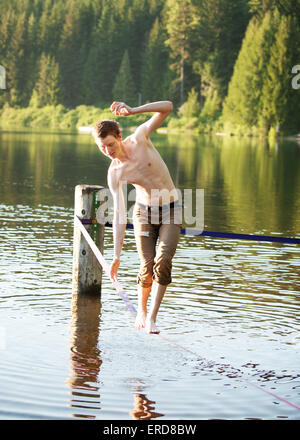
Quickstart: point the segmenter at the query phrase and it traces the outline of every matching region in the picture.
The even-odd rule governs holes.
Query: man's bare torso
[[[132,184],[136,189],[136,201],[146,205],[159,205],[172,202],[177,199],[175,187],[167,167],[160,155],[150,140],[138,131],[128,137],[122,142],[128,158],[122,162],[117,159],[113,159],[108,172],[114,174],[115,178],[118,182]]]

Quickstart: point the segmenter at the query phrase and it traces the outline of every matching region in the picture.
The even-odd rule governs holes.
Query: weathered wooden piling
[[[73,293],[86,294],[101,294],[102,274],[102,268],[75,221],[74,226],[73,255]],[[104,230],[104,225],[97,223],[96,218],[96,212],[99,205],[98,197],[99,191],[103,190],[103,187],[96,185],[77,185],[75,189],[75,199],[74,214],[84,221],[84,225],[87,231],[101,252],[103,252]]]

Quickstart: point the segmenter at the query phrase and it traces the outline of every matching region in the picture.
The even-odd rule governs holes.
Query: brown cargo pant
[[[140,268],[136,283],[143,287],[151,287],[153,280],[162,285],[168,285],[171,281],[172,259],[175,253],[179,239],[182,220],[182,206],[176,202],[169,205],[163,205],[160,207],[149,207],[136,202],[133,213],[133,220],[136,243],[140,261]],[[156,250],[157,240],[158,245]]]

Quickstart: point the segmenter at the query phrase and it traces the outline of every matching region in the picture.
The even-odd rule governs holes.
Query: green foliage
[[[299,129],[299,92],[292,89],[291,82],[291,68],[297,61],[299,54],[299,26],[294,18],[281,15],[276,8],[266,12],[263,18],[253,17],[248,27],[229,87],[228,95],[223,108],[224,122],[232,126],[242,126],[247,130],[254,127],[262,134],[266,135],[271,126],[280,125],[282,132]]]
[[[198,100],[198,93],[193,89],[189,92],[187,100],[179,109],[178,114],[178,118],[171,118],[168,124],[168,128],[172,130],[184,130],[189,129],[187,130],[195,129],[197,126],[200,113],[200,104]]]
[[[57,105],[50,105],[39,108],[35,107],[19,108],[11,107],[6,103],[0,111],[0,127],[4,128],[11,127],[15,128],[22,127],[32,127],[68,129],[76,129],[81,126],[93,126],[98,120],[105,119],[114,119],[118,120],[122,128],[128,128],[136,126],[146,121],[150,115],[141,114],[129,117],[115,117],[111,112],[109,108],[101,109],[97,107],[81,105],[71,110],[68,109],[61,104]]]
[[[266,76],[264,81],[262,94],[263,108],[259,116],[259,125],[267,127],[279,125],[283,131],[296,131],[299,127],[300,101],[300,92],[291,88],[291,78],[290,71],[292,66],[297,64],[299,52],[299,28],[294,17],[281,16],[279,25],[276,31],[275,38],[270,50],[270,56],[266,71]]]
[[[137,105],[137,95],[132,75],[129,58],[128,52],[126,49],[118,72],[116,78],[113,88],[113,101],[122,101],[127,103],[133,106]]]
[[[0,90],[0,106],[5,122],[10,124],[13,106],[17,123],[70,127],[89,124],[97,112],[97,107],[107,108],[113,100],[125,100],[131,105],[170,98],[180,113],[169,121],[170,126],[204,131],[227,130],[241,133],[266,134],[279,123],[282,132],[299,131],[299,91],[291,88],[291,68],[300,62],[300,0],[46,0],[0,0],[0,64],[6,68],[6,91]],[[133,119],[123,119],[121,123],[132,125]],[[198,101],[196,107],[190,103]]]
[[[223,114],[225,120],[231,120],[234,124],[250,126],[258,124],[257,118],[259,113],[261,102],[260,103],[261,92],[263,85],[263,73],[266,66],[269,55],[270,43],[270,37],[273,41],[271,29],[272,24],[269,12],[261,24],[257,18],[253,18],[249,24],[245,38],[235,66],[233,75],[229,85],[228,94],[224,105]]]
[[[40,66],[38,79],[35,85],[32,96],[30,102],[29,106],[42,107],[48,105],[58,105],[61,93],[61,89],[60,86],[61,80],[59,72],[59,66],[55,59],[49,55],[42,54],[40,61]]]
[[[224,99],[227,93],[228,84],[232,75],[234,65],[240,49],[242,42],[249,20],[248,6],[246,0],[194,0],[194,19],[192,24],[192,28],[190,46],[193,56],[193,65],[196,72],[200,75],[201,81],[201,93],[204,98],[212,93],[212,89],[217,88],[219,96]]]
[[[194,88],[189,92],[187,101],[180,107],[179,111],[179,115],[182,117],[189,119],[194,117],[198,117],[200,113],[200,105],[198,101],[198,94],[195,90]]]
[[[142,99],[144,102],[151,101],[156,101],[166,99],[170,99],[170,87],[171,77],[169,69],[169,52],[165,44],[166,36],[166,32],[158,17],[155,20],[150,32],[144,56],[141,73],[141,87]]]
[[[250,12],[260,17],[264,17],[265,13],[269,11],[273,11],[277,9],[281,15],[293,17],[297,20],[300,25],[300,4],[299,0],[249,0]]]
[[[58,64],[60,77],[60,90],[52,88],[57,97],[57,102],[61,102],[68,107],[74,107],[83,104],[110,103],[113,98],[113,89],[124,52],[128,51],[131,62],[131,73],[137,91],[141,92],[141,81],[142,61],[148,36],[156,17],[160,15],[164,3],[163,0],[122,0],[118,1],[104,0],[32,0],[24,1],[12,0],[8,2],[0,1],[0,63],[6,68],[8,92],[0,97],[0,106],[6,102],[13,106],[27,107],[32,97],[34,105],[40,105],[37,98],[36,84],[40,75],[40,59],[43,54],[54,58]]]
[[[171,64],[171,69],[175,70],[175,78],[174,83],[179,85],[179,104],[182,105],[186,96],[186,70],[188,65],[192,63],[191,53],[189,50],[189,41],[191,33],[193,20],[194,20],[193,15],[194,9],[191,0],[167,0],[164,11],[168,36],[168,38],[165,43],[171,50],[171,57],[173,60],[173,64]]]
[[[219,119],[221,115],[221,100],[218,94],[218,90],[213,90],[207,97],[206,99],[203,107],[200,114],[200,122],[203,124],[210,124]]]

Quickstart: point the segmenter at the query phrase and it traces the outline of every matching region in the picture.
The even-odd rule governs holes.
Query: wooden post
[[[73,259],[73,293],[92,294],[101,295],[102,273],[102,268],[79,228],[74,224]],[[75,200],[74,215],[84,220],[91,220],[90,224],[83,224],[101,252],[103,252],[104,230],[104,225],[100,224],[96,222],[96,211],[99,204],[97,198],[98,192],[105,188],[97,185],[77,185],[75,189]]]

